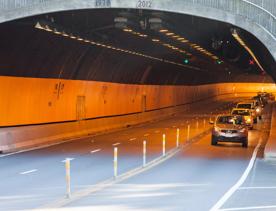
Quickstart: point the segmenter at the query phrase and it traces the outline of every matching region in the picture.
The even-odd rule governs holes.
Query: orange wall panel
[[[249,84],[234,83],[216,84],[196,86],[174,86],[142,85],[120,84],[103,82],[68,80],[49,79],[33,78],[9,77],[1,76],[0,81],[0,126],[7,126],[37,124],[44,123],[69,121],[76,120],[77,116],[77,96],[85,96],[85,101],[83,105],[85,112],[85,118],[92,118],[141,112],[142,110],[142,96],[146,94],[146,109],[151,110],[188,103],[200,99],[224,93],[240,92],[275,91],[275,84],[259,84],[247,83]]]

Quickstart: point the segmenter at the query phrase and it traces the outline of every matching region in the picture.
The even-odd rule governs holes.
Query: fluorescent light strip
[[[35,27],[38,29],[43,30],[54,33],[60,36],[65,36],[69,38],[78,40],[78,41],[86,43],[91,43],[89,44],[94,45],[109,49],[111,49],[135,55],[147,58],[154,60],[157,60],[163,62],[172,64],[183,67],[187,67],[187,68],[201,71],[204,71],[199,68],[192,66],[185,65],[178,63],[170,61],[155,57],[132,51],[119,48],[114,47],[109,45],[107,45],[89,40],[81,38],[82,37],[77,37],[73,35],[72,34],[67,36],[68,35],[63,32],[57,33],[57,31],[54,31],[48,28],[44,28],[40,26],[41,27]]]

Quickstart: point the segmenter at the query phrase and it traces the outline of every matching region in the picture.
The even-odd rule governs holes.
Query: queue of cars
[[[235,108],[234,107],[229,115],[218,115],[214,121],[209,122],[214,125],[212,131],[211,144],[216,146],[218,142],[228,142],[241,143],[243,147],[248,147],[248,130],[252,130],[257,122],[262,119],[262,116],[265,105],[270,101],[274,101],[275,99],[274,95],[271,93],[262,92],[258,92],[257,95],[250,99],[237,103]]]

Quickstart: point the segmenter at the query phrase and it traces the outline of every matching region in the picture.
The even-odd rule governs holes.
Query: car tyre
[[[212,135],[211,141],[211,145],[217,145],[217,138],[216,137]]]
[[[253,124],[252,126],[249,127],[250,130],[253,130],[254,128]]]
[[[248,138],[245,138],[242,143],[242,147],[247,148],[248,146]]]
[[[259,120],[262,120],[262,116],[259,116]]]

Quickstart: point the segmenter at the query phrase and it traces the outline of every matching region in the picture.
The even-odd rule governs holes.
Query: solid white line
[[[220,210],[220,209],[224,204],[236,191],[244,182],[248,176],[251,170],[252,169],[255,162],[258,151],[261,145],[260,140],[258,144],[255,148],[250,161],[246,169],[241,177],[234,186],[231,187],[220,199],[210,210],[211,211],[216,211]]]
[[[101,149],[98,149],[94,150],[90,152],[91,154],[101,151]]]
[[[265,209],[269,209],[276,208],[276,205],[271,205],[273,206],[261,206],[249,207],[233,208],[220,209],[220,211],[230,211],[245,210],[252,210],[261,209],[261,210]]]
[[[137,139],[138,138],[133,138],[129,139],[129,141],[133,141]]]
[[[70,160],[71,161],[75,159],[76,158],[68,158],[61,161],[62,162],[66,162],[66,160]]]
[[[151,134],[144,134],[145,137],[149,136]]]
[[[113,146],[116,146],[122,144],[118,142],[119,143],[114,143]]]
[[[270,186],[272,187],[266,186],[262,186],[264,187],[259,186],[261,187],[255,186],[257,187],[240,187],[239,190],[243,190],[258,189],[276,189],[276,186]]]
[[[28,171],[22,172],[19,174],[23,175],[31,173],[38,171],[37,169],[33,169]]]

